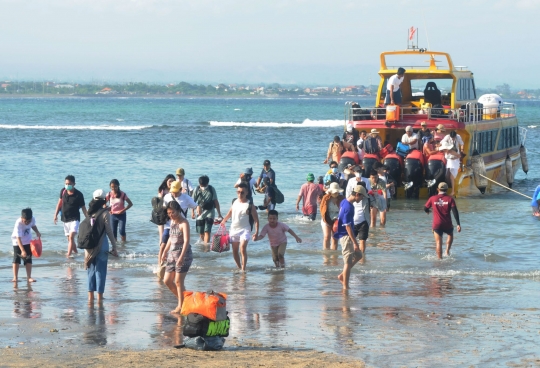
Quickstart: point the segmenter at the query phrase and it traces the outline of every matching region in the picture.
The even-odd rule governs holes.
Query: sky
[[[407,31],[411,26],[418,27],[419,46],[450,53],[455,65],[468,66],[474,73],[477,86],[486,88],[507,83],[513,88],[540,88],[540,80],[529,75],[537,75],[540,44],[538,36],[538,16],[540,12],[540,0],[490,0],[419,1],[278,0],[0,0],[0,79],[27,80],[136,82],[243,83],[272,83],[328,86],[378,83],[379,54],[384,51],[401,50],[407,47]]]

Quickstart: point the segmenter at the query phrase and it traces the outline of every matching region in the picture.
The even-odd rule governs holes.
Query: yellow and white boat
[[[391,144],[395,148],[405,132],[405,127],[411,125],[416,132],[421,128],[420,124],[425,121],[429,130],[433,132],[440,123],[446,128],[446,134],[454,130],[463,138],[465,156],[455,181],[455,194],[461,196],[487,192],[492,192],[498,186],[487,180],[482,184],[475,183],[472,157],[481,158],[485,166],[485,172],[479,172],[488,178],[506,186],[511,186],[516,171],[523,165],[524,171],[528,170],[524,145],[526,129],[518,127],[515,104],[499,102],[495,105],[485,106],[478,102],[473,74],[467,67],[455,66],[448,53],[415,48],[402,51],[383,52],[380,56],[380,81],[376,98],[376,107],[367,110],[355,109],[356,105],[351,102],[346,103],[345,118],[347,124],[352,124],[355,129],[369,133],[371,129],[377,129],[383,142]],[[406,69],[400,88],[402,96],[398,121],[387,122],[384,103],[388,78],[397,73],[399,66]],[[421,197],[428,197],[428,186],[423,179],[423,183],[416,192]],[[406,192],[401,185],[397,192],[398,197],[405,197]],[[401,177],[395,179],[401,184],[405,179]]]

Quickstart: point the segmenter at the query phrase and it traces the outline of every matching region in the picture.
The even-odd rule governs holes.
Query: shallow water
[[[537,307],[540,273],[537,247],[540,225],[530,214],[529,200],[510,193],[456,199],[464,231],[456,236],[451,256],[441,261],[436,260],[430,227],[432,219],[421,210],[424,201],[393,201],[386,228],[370,232],[366,262],[353,268],[350,293],[342,295],[337,277],[342,267],[341,252],[321,251],[321,225],[301,219],[294,209],[294,200],[307,172],[322,175],[327,167],[321,164],[332,135],[339,134],[344,100],[301,99],[233,100],[219,99],[0,99],[0,183],[0,230],[4,235],[4,245],[0,250],[0,321],[3,325],[0,340],[5,345],[40,341],[44,344],[97,344],[112,348],[148,348],[167,347],[182,342],[177,319],[167,313],[176,304],[171,293],[153,274],[157,253],[157,230],[149,221],[150,201],[162,179],[181,165],[193,181],[206,172],[218,193],[224,215],[234,194],[233,184],[244,167],[252,165],[257,174],[263,160],[269,157],[277,174],[277,183],[284,193],[287,201],[278,207],[280,219],[290,225],[304,241],[300,245],[289,239],[286,270],[274,270],[267,239],[249,245],[248,274],[235,273],[231,254],[211,254],[192,237],[195,260],[185,283],[189,290],[217,290],[229,293],[228,306],[231,317],[231,335],[226,346],[283,346],[318,349],[359,357],[372,366],[413,365],[501,365],[537,355],[540,325]],[[78,188],[88,199],[95,188],[106,188],[111,178],[116,178],[136,205],[128,213],[128,243],[120,248],[120,258],[110,258],[105,308],[89,309],[86,303],[86,278],[81,256],[66,261],[62,226],[51,224],[57,197],[66,174],[75,174]],[[11,282],[11,230],[21,208],[32,206],[44,241],[44,255],[35,261],[33,274],[39,281],[29,290],[23,279],[15,290]],[[513,188],[530,196],[540,181],[538,155],[533,143],[538,141],[538,130],[530,127],[527,138],[531,171],[527,176],[519,172]],[[517,102],[521,126],[537,126],[540,103],[532,101]],[[58,334],[48,332],[56,327]]]

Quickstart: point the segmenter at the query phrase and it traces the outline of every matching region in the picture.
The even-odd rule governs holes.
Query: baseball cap
[[[269,160],[265,160],[263,163],[264,166],[268,166],[271,165],[270,161]]]
[[[438,189],[442,191],[446,191],[448,190],[448,186],[446,182],[441,182],[440,184],[439,182]]]
[[[315,178],[313,173],[308,173],[306,179],[308,181],[314,181]]]
[[[98,189],[93,192],[93,199],[106,199],[106,197],[104,191],[102,189]]]
[[[182,168],[178,168],[176,171],[176,175],[184,176],[185,174],[185,170]]]
[[[365,188],[361,185],[356,185],[354,188],[353,192],[359,194],[361,194],[365,196],[367,193]]]
[[[406,132],[411,131],[412,131],[412,127],[411,126],[407,126],[405,130]]]
[[[172,192],[176,193],[180,192],[181,188],[181,182],[179,181],[175,181],[171,183],[170,192]]]

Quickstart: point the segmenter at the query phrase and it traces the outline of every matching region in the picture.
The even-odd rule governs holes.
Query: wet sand
[[[3,362],[9,362],[9,367],[40,367],[44,366],[53,367],[81,367],[90,366],[95,367],[126,366],[149,367],[178,367],[179,365],[189,367],[258,367],[287,367],[292,366],[300,368],[305,367],[321,368],[326,367],[365,367],[361,361],[315,351],[296,351],[284,350],[270,351],[262,349],[236,350],[225,350],[217,352],[204,352],[185,349],[154,350],[144,351],[108,351],[104,349],[96,349],[82,353],[73,348],[67,352],[45,351],[39,347],[34,347],[14,349],[4,348],[0,355]]]

